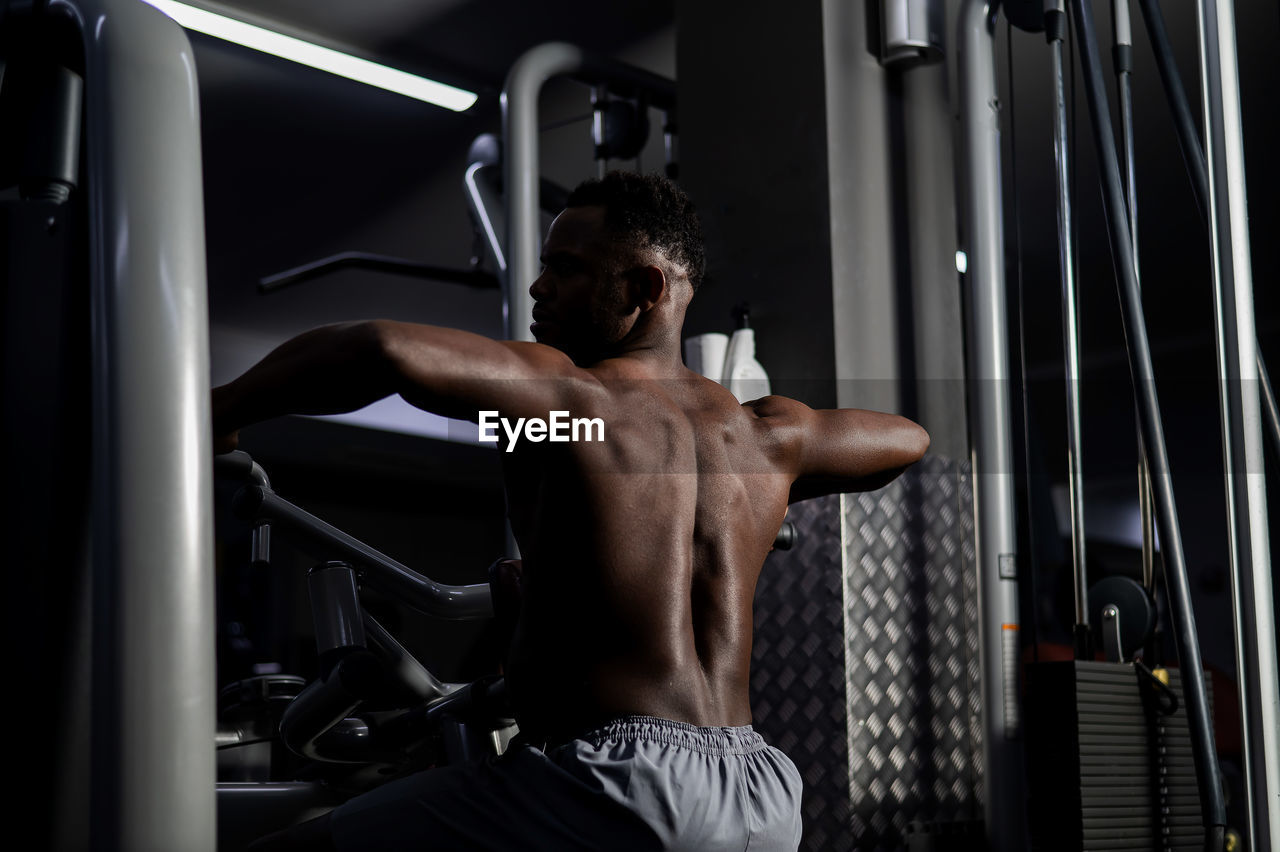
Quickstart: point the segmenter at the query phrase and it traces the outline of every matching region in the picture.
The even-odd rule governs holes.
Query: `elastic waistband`
[[[750,725],[737,727],[703,727],[652,716],[630,715],[611,720],[581,735],[577,738],[598,748],[609,742],[624,741],[640,741],[655,742],[717,756],[751,754],[765,749],[767,745],[761,736]]]

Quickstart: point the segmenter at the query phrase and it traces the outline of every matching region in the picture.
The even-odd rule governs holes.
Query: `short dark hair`
[[[705,272],[705,250],[702,230],[693,202],[677,185],[662,176],[622,171],[611,171],[600,179],[589,179],[578,185],[569,195],[566,207],[602,206],[605,211],[605,225],[613,235],[637,248],[651,246],[661,250],[670,258],[684,267],[695,292]]]

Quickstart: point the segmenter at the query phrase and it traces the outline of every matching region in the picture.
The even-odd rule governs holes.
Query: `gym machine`
[[[455,586],[437,582],[388,557],[277,495],[263,469],[246,453],[238,451],[216,458],[218,476],[238,487],[232,502],[237,514],[252,527],[250,560],[255,571],[270,571],[271,539],[279,533],[318,559],[307,579],[320,673],[312,681],[281,673],[253,676],[224,686],[220,692],[217,741],[219,848],[235,849],[258,837],[334,807],[351,796],[412,771],[500,754],[515,731],[501,676],[487,676],[470,683],[444,683],[391,635],[361,604],[360,590],[372,587],[433,618],[452,620],[492,619],[494,607],[490,583]]]
[[[15,556],[28,578],[14,641],[32,668],[23,674],[45,699],[34,731],[24,737],[23,765],[39,769],[19,786],[27,839],[37,846],[122,848],[212,850],[214,841],[214,612],[209,412],[209,379],[201,160],[194,58],[184,31],[161,13],[137,0],[10,0],[0,6],[6,146],[29,140],[28,150],[6,150],[4,170],[21,162],[17,197],[5,199],[5,431],[17,481],[34,486],[6,539],[27,543]]]
[[[1224,847],[1225,815],[1206,687],[1201,664],[1139,290],[1135,249],[1136,200],[1130,111],[1127,13],[1116,10],[1116,57],[1129,190],[1123,191],[1089,3],[1072,0],[1069,12],[1074,23],[1103,181],[1104,199],[1138,412],[1144,489],[1149,476],[1182,674],[1163,684],[1127,661],[1153,618],[1147,590],[1103,583],[1085,593],[1080,512],[1073,512],[1077,661],[1056,673],[1033,665],[1028,678],[1028,715],[1043,733],[1027,736],[1033,820],[1041,829],[1032,839],[1048,848],[1148,848],[1148,844]],[[1212,215],[1220,379],[1236,619],[1235,632],[1245,733],[1250,834],[1254,849],[1271,849],[1275,844],[1276,679],[1262,463],[1260,402],[1269,398],[1253,334],[1252,296],[1243,213],[1243,168],[1240,144],[1233,24],[1229,5],[1206,0],[1199,5],[1206,128],[1216,150],[1218,210]],[[973,1],[961,9],[962,116],[968,169],[969,269],[975,288],[987,288],[996,307],[1003,304],[1003,259],[1000,249],[998,106],[990,60],[996,5]],[[1065,286],[1071,278],[1069,201],[1064,174],[1061,60],[1055,62],[1055,148],[1059,165],[1061,266]],[[1045,30],[1056,57],[1067,28],[1063,8],[1050,3],[1008,3],[1005,10],[1014,25],[1034,31]],[[1200,162],[1186,110],[1178,119],[1182,147],[1193,177]],[[988,824],[993,848],[1019,848],[1018,828]],[[1091,663],[1088,621],[1091,610],[1109,663]],[[1130,759],[1137,778],[1165,777],[1149,791],[1120,788]],[[1142,4],[1160,56],[1159,9],[1155,2]],[[1073,297],[1064,295],[1064,319],[1071,376]],[[1169,61],[1160,68],[1172,102],[1181,91]],[[1137,742],[1132,759],[1109,747]],[[978,518],[993,505],[978,489]],[[1179,688],[1183,716],[1173,717]],[[974,338],[986,342],[988,329],[978,328]],[[1073,436],[1070,454],[1077,460],[1079,448]],[[997,416],[989,424],[1008,432]]]

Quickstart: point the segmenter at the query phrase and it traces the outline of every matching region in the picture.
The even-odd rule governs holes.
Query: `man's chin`
[[[558,350],[573,358],[574,350],[567,341],[559,339],[555,334],[540,334],[535,331],[534,336],[535,341],[542,344]]]
[[[544,328],[535,328],[531,331],[535,341],[539,343],[563,350],[563,343],[559,340],[557,335]]]
[[[594,363],[598,358],[594,357],[594,348],[562,338],[554,328],[545,325],[541,327],[535,327],[532,331],[535,341],[541,344],[549,346],[558,350],[569,356],[574,362],[580,365]]]

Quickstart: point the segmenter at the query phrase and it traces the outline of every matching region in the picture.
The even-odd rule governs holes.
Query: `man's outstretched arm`
[[[773,420],[787,448],[795,478],[790,492],[789,503],[827,494],[874,490],[889,483],[925,454],[931,442],[926,431],[912,421],[896,415],[857,409],[815,410],[797,401],[781,397],[767,397],[753,405],[759,416]]]
[[[233,434],[243,426],[285,414],[329,414],[355,410],[395,392],[396,381],[390,363],[383,357],[381,341],[373,323],[347,323],[314,329],[281,344],[247,372],[232,382],[213,389],[212,411],[215,440]]]
[[[234,434],[243,426],[285,414],[328,414],[352,411],[396,392],[416,406],[447,416],[475,420],[478,410],[491,409],[523,416],[555,408],[561,384],[554,379],[582,374],[562,352],[538,344],[497,341],[460,330],[379,320],[323,326],[286,341],[239,378],[213,390],[213,427],[218,450],[234,448]]]

